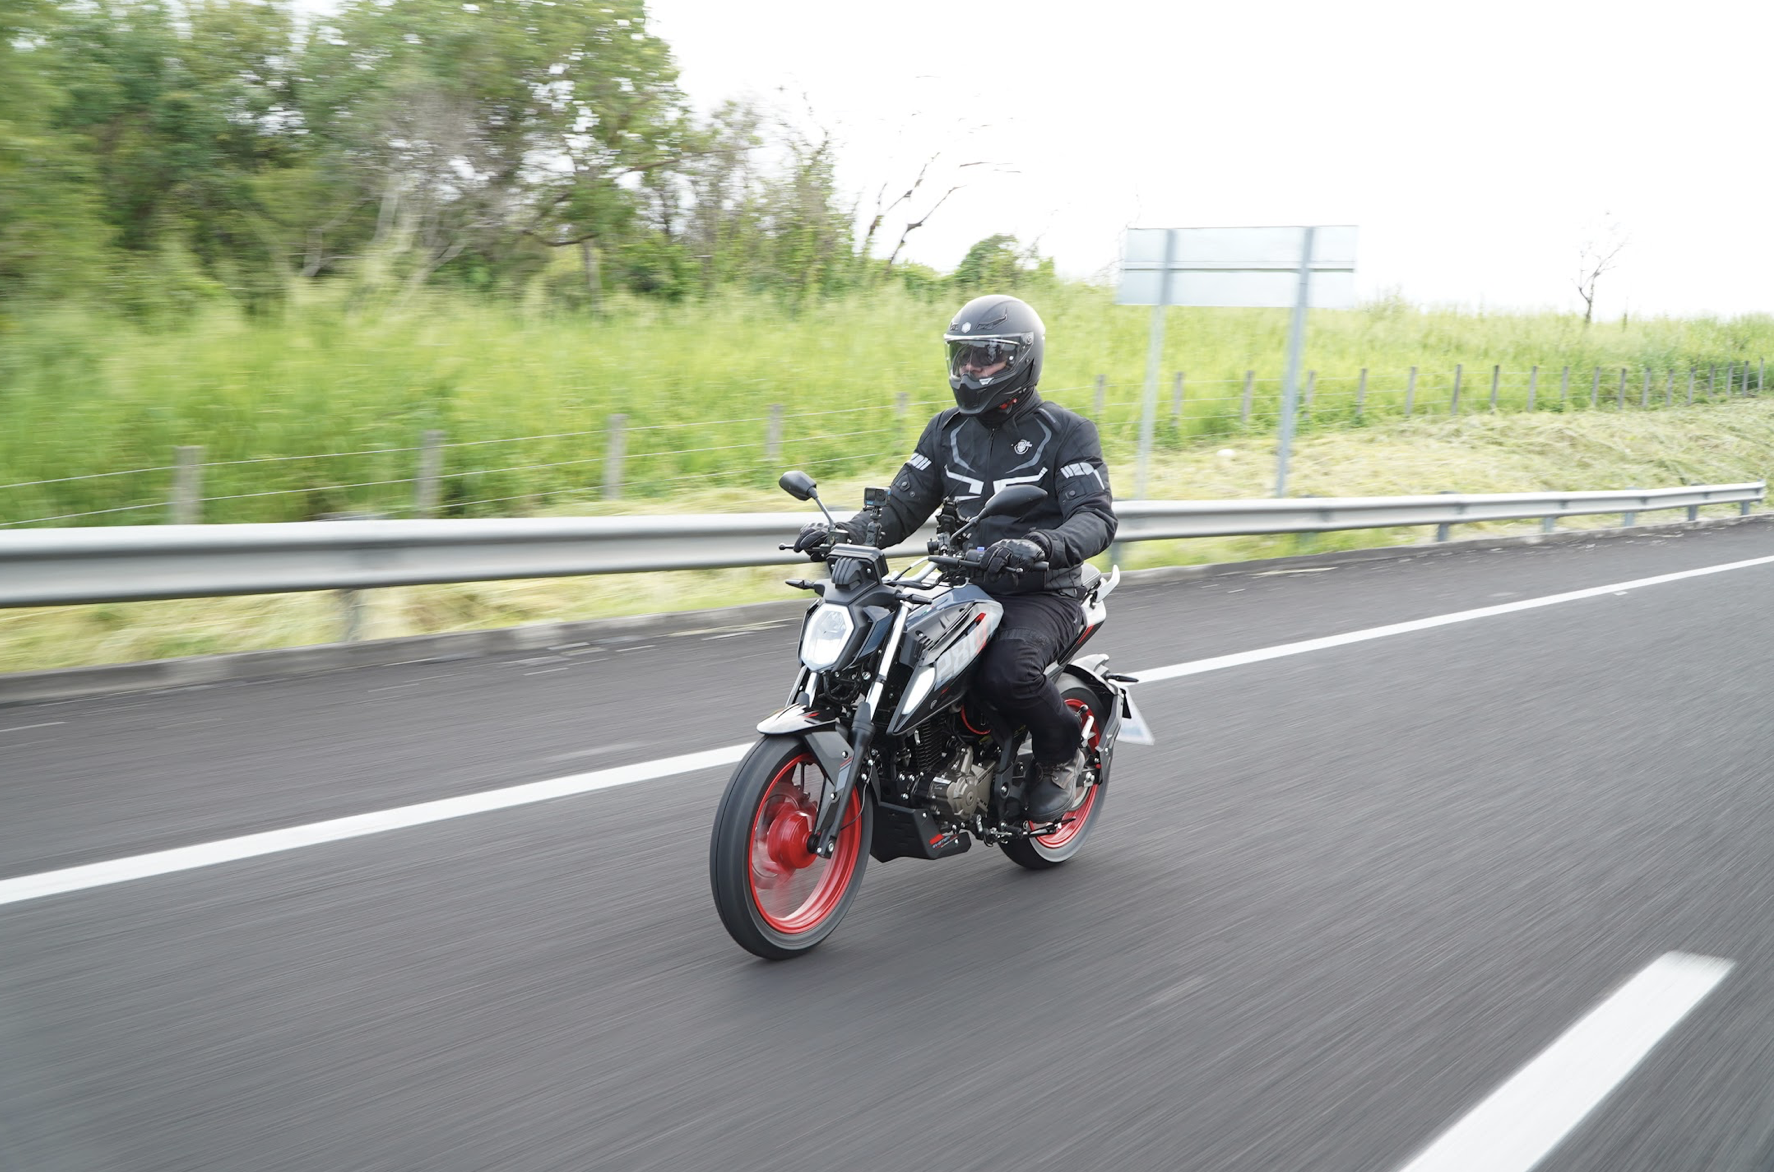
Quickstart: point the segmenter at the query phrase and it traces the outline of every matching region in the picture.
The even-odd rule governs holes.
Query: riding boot
[[[1056,821],[1071,809],[1076,782],[1084,766],[1086,755],[1085,746],[1080,743],[1071,758],[1055,763],[1035,763],[1024,797],[1025,816],[1031,823],[1042,824]]]

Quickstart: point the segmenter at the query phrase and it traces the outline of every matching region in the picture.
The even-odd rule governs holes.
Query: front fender
[[[822,728],[835,727],[839,719],[837,713],[825,713],[804,704],[791,704],[768,717],[756,726],[758,732],[767,735],[796,735]]]
[[[843,771],[850,766],[854,756],[848,736],[842,731],[829,725],[807,729],[800,729],[788,734],[774,733],[768,735],[789,735],[801,741],[814,755],[827,777],[836,782],[845,775]]]

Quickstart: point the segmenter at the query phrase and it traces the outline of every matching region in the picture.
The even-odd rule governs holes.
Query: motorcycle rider
[[[981,585],[1005,608],[997,633],[982,655],[971,689],[1000,713],[1029,729],[1035,769],[1024,800],[1026,817],[1035,824],[1053,822],[1065,814],[1086,755],[1079,722],[1045,672],[1083,630],[1081,564],[1107,549],[1117,529],[1108,476],[1095,426],[1090,420],[1042,399],[1037,390],[1044,353],[1044,324],[1031,306],[1013,297],[997,294],[972,299],[957,313],[944,334],[955,406],[932,417],[893,483],[882,514],[881,548],[896,545],[918,529],[946,497],[954,496],[962,518],[970,518],[998,489],[1017,484],[1039,484],[1049,495],[1020,517],[990,516],[971,535],[984,552]],[[836,528],[816,520],[802,530],[793,547],[819,558],[837,541],[853,541],[862,530],[861,514]]]

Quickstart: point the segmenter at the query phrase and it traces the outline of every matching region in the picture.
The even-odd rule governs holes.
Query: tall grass
[[[786,464],[826,477],[891,472],[928,414],[949,402],[938,337],[953,306],[889,291],[787,311],[773,300],[737,295],[679,305],[626,301],[596,320],[442,296],[393,312],[356,316],[323,295],[296,302],[278,320],[248,319],[215,308],[173,330],[61,311],[38,314],[0,340],[0,486],[0,518],[0,523],[140,523],[164,520],[175,445],[203,445],[205,521],[299,520],[341,511],[410,512],[419,438],[428,428],[446,433],[441,508],[446,515],[510,515],[563,505],[627,510],[711,484],[764,488]],[[1419,367],[1412,412],[1447,415],[1454,367],[1462,365],[1461,410],[1489,411],[1491,367],[1500,366],[1499,408],[1525,407],[1527,370],[1539,365],[1538,409],[1588,410],[1594,367],[1607,368],[1599,406],[1613,408],[1621,367],[1629,368],[1627,404],[1637,410],[1645,369],[1652,369],[1659,406],[1670,370],[1678,372],[1673,401],[1685,402],[1687,369],[1758,361],[1774,347],[1774,318],[1650,320],[1587,327],[1570,315],[1475,314],[1415,308],[1391,300],[1352,311],[1313,313],[1306,365],[1318,372],[1306,430],[1347,429],[1401,414],[1408,368]],[[1273,427],[1287,324],[1286,311],[1171,310],[1167,319],[1160,444],[1178,450],[1246,429],[1260,433]],[[1044,392],[1060,403],[1097,415],[1095,381],[1105,384],[1099,424],[1113,461],[1132,455],[1151,311],[1113,305],[1107,291],[1068,284],[1030,295],[1049,324]],[[627,416],[622,501],[600,500],[607,427],[613,414]],[[770,404],[784,408],[780,455],[764,457]],[[1172,371],[1186,371],[1182,415],[1170,419]],[[1245,371],[1256,371],[1248,426],[1242,416]],[[1355,411],[1355,373],[1370,371],[1360,416]],[[1558,400],[1558,371],[1571,366],[1570,399]]]

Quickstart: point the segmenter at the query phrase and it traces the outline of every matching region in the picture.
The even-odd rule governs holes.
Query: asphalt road
[[[560,1169],[1397,1169],[1647,964],[1672,951],[1721,958],[1735,967],[1540,1165],[1560,1172],[1774,1167],[1774,737],[1763,714],[1774,671],[1774,564],[1703,576],[1144,685],[1138,697],[1161,743],[1121,751],[1104,821],[1073,864],[1033,876],[986,849],[944,862],[875,864],[840,930],[810,957],[774,966],[742,954],[722,932],[706,890],[707,835],[725,770],[714,770],[0,906],[0,1168],[13,1172]],[[779,625],[132,696],[0,708],[0,880],[742,742],[791,682],[793,631]],[[1437,554],[1298,573],[1123,588],[1098,643],[1122,670],[1159,666],[1774,554],[1774,525],[1656,538]]]

